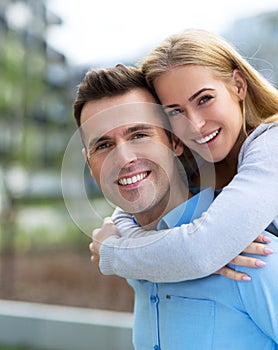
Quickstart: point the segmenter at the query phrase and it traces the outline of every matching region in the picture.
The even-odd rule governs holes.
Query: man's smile
[[[144,172],[143,172],[130,176],[123,177],[118,180],[118,184],[122,186],[125,186],[137,183],[141,181],[147,177],[150,173],[150,171],[146,171]]]

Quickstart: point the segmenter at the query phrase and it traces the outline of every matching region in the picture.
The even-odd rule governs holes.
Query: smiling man
[[[133,213],[139,225],[150,228],[156,228],[158,222],[164,214],[183,202],[188,194],[188,190],[180,176],[176,163],[176,156],[182,155],[183,147],[181,142],[164,128],[169,128],[166,117],[150,92],[142,87],[131,90],[120,96],[106,97],[88,102],[83,106],[80,119],[84,145],[83,154],[88,164],[91,175],[96,181],[101,190],[107,199],[124,210]]]

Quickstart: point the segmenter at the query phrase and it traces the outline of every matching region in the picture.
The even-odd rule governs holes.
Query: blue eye
[[[207,102],[213,98],[213,97],[209,95],[207,95],[203,96],[199,101],[199,104],[203,104]]]
[[[110,144],[108,143],[104,143],[99,145],[96,147],[96,150],[101,150],[106,148],[110,146]]]
[[[139,139],[147,136],[147,135],[143,133],[139,133],[133,136],[134,139]]]
[[[183,110],[182,112],[182,109],[175,109],[171,110],[167,112],[166,112],[169,117],[171,117],[182,114]]]

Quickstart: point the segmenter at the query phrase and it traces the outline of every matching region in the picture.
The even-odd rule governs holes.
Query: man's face
[[[163,127],[163,121],[159,109],[150,93],[143,89],[135,89],[130,92],[120,96],[103,98],[96,101],[91,101],[84,105],[81,116],[81,124],[88,161],[92,177],[95,179],[103,193],[112,203],[131,213],[141,213],[150,210],[154,211],[157,207],[165,209],[170,194],[170,185],[177,173],[174,155],[180,155],[183,150],[182,144],[176,140],[170,141]]]

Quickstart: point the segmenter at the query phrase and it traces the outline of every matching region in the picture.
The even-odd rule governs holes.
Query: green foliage
[[[1,31],[0,50],[0,170],[0,240],[6,241],[9,249],[17,249],[25,251],[43,249],[87,249],[89,238],[74,224],[65,207],[60,190],[57,185],[60,180],[61,165],[66,146],[75,130],[74,120],[72,114],[72,76],[74,69],[70,69],[63,55],[48,46],[46,39],[47,24],[43,16],[35,19],[43,24],[34,36],[32,29],[27,27],[24,31],[7,27]],[[35,2],[26,2],[32,12],[34,4],[35,10],[42,4]],[[21,191],[17,192],[16,187],[23,183]],[[54,180],[50,177],[54,172],[57,176]],[[45,12],[35,11],[39,15]],[[21,171],[13,172],[14,168]],[[10,215],[2,214],[7,211]]]
[[[45,84],[43,81],[43,73],[45,65],[43,55],[38,48],[34,47],[31,50],[28,46],[26,42],[10,31],[3,39],[1,54],[1,60],[0,71],[1,75],[0,86],[2,92],[0,96],[0,109],[2,117],[6,115],[19,115],[23,105],[27,103],[31,107],[42,95],[45,88]]]
[[[73,119],[71,115],[71,100],[70,83],[53,87],[48,75],[49,66],[57,64],[48,58],[43,32],[39,39],[18,31],[8,30],[1,35],[0,50],[0,136],[0,157],[10,163],[14,161],[20,162],[24,166],[36,165],[56,167],[60,165],[61,159],[69,137],[72,133]],[[67,70],[67,65],[64,61],[64,69]],[[54,148],[58,146],[58,152]],[[56,136],[51,134],[56,132]]]

